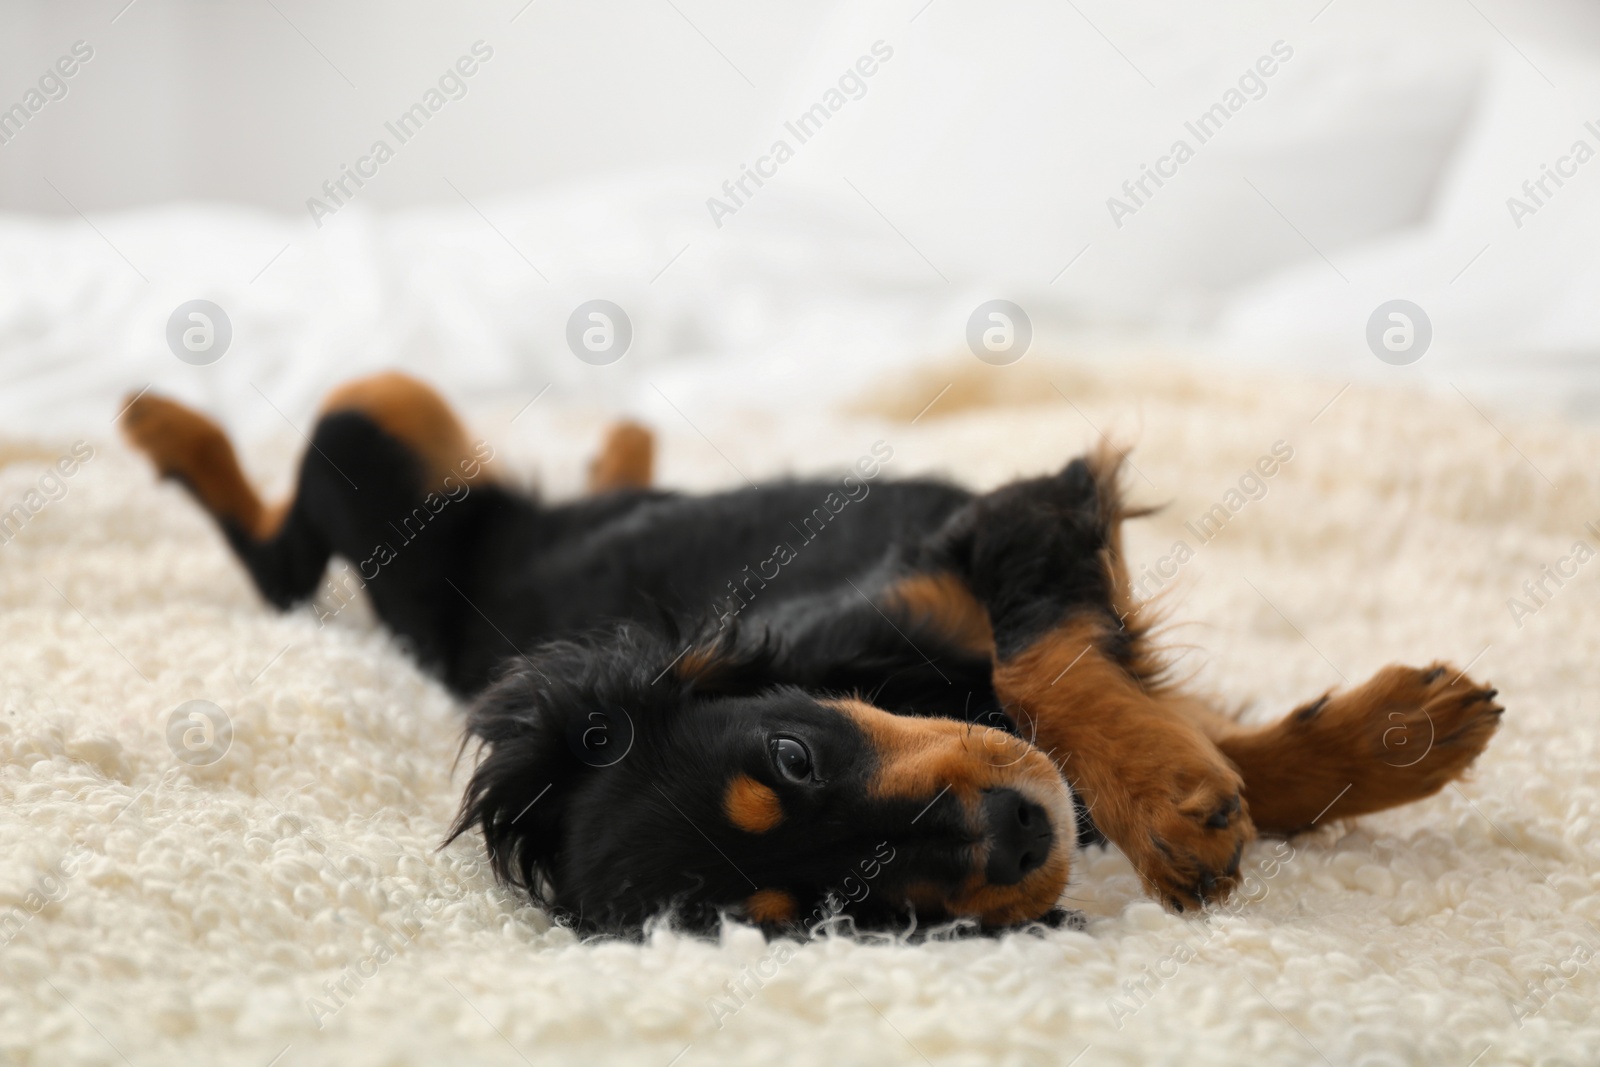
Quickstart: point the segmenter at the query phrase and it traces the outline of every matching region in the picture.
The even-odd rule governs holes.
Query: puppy
[[[1428,797],[1467,769],[1500,724],[1496,693],[1443,664],[1387,668],[1362,686],[1316,697],[1268,726],[1241,726],[1172,683],[1130,588],[1119,537],[1127,506],[1113,453],[1076,458],[1056,473],[977,494],[936,480],[879,480],[879,455],[843,480],[803,480],[696,497],[650,489],[651,441],[637,426],[619,430],[591,471],[592,495],[550,505],[498,482],[487,446],[473,444],[441,397],[420,381],[390,372],[339,388],[323,407],[290,500],[268,507],[249,486],[220,427],[172,401],[146,394],[130,403],[122,423],[129,440],[209,511],[267,602],[284,609],[310,598],[334,554],[357,564],[378,617],[470,705],[465,733],[482,748],[452,835],[480,831],[496,873],[588,929],[626,930],[669,908],[686,924],[710,924],[725,912],[774,928],[847,913],[861,923],[970,917],[996,928],[1048,917],[1068,882],[1074,845],[1101,834],[1128,855],[1149,893],[1180,912],[1224,898],[1237,882],[1242,851],[1258,832],[1281,835]]]

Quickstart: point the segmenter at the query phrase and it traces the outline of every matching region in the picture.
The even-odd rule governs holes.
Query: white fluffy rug
[[[664,484],[705,488],[739,481],[719,451],[755,479],[844,466],[878,437],[893,445],[893,473],[943,472],[980,487],[1054,466],[1108,430],[1137,441],[1135,483],[1143,499],[1172,506],[1129,533],[1136,572],[1187,540],[1195,555],[1162,585],[1196,679],[1261,718],[1390,662],[1447,658],[1501,687],[1506,723],[1469,782],[1416,806],[1249,851],[1251,901],[1180,919],[1143,900],[1122,857],[1096,849],[1078,858],[1069,894],[1087,929],[915,945],[843,937],[769,946],[752,929],[729,927],[716,944],[657,930],[642,943],[583,943],[485,876],[475,838],[435,851],[458,801],[456,706],[355,609],[321,629],[310,610],[279,616],[262,606],[209,524],[176,488],[160,485],[107,431],[63,486],[42,476],[72,441],[0,444],[0,511],[30,499],[43,505],[0,554],[0,1059],[29,1064],[676,1064],[800,1062],[851,1064],[1509,1064],[1600,1063],[1600,754],[1598,561],[1533,604],[1521,587],[1583,542],[1600,549],[1596,433],[1500,418],[1482,397],[1377,392],[1325,382],[1190,377],[1159,366],[1105,373],[1039,360],[886,385],[852,410],[773,423],[693,406],[658,416]],[[537,474],[551,493],[571,492],[604,421],[553,396],[511,426],[515,405],[473,420],[513,468]],[[165,728],[173,709],[194,698],[215,702],[231,720],[232,746],[220,763],[194,768],[175,759]],[[1186,528],[1281,440],[1294,456],[1203,548]],[[283,485],[298,437],[247,442],[246,462],[266,484]],[[949,381],[956,384],[913,424],[910,420]],[[1508,597],[1538,610],[1514,620]]]

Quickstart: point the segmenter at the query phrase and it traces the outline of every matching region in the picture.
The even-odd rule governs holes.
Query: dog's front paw
[[[1256,835],[1242,792],[1242,778],[1229,766],[1197,761],[1184,766],[1161,766],[1128,796],[1130,820],[1112,839],[1132,861],[1150,894],[1176,910],[1185,911],[1225,899],[1237,883],[1243,847]]]

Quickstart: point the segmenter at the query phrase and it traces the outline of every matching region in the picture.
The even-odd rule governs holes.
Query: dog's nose
[[[1014,885],[1045,863],[1053,843],[1053,829],[1045,809],[1012,788],[990,790],[982,800],[990,847],[985,873],[986,880],[992,885]]]

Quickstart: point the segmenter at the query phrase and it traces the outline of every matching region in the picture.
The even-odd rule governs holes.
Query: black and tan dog
[[[154,395],[137,398],[124,417],[126,435],[215,518],[267,601],[284,609],[313,595],[333,554],[359,562],[378,616],[460,695],[474,694],[466,729],[482,746],[455,831],[481,830],[496,872],[588,926],[626,929],[667,908],[693,923],[727,912],[770,926],[801,922],[853,880],[847,908],[860,921],[973,916],[989,927],[1040,919],[1057,905],[1080,834],[1101,833],[1129,856],[1150,893],[1180,911],[1225,897],[1238,879],[1242,850],[1258,831],[1277,835],[1426,798],[1466,770],[1500,723],[1496,694],[1443,665],[1386,668],[1363,686],[1313,700],[1269,726],[1243,727],[1172,685],[1148,636],[1149,620],[1130,596],[1118,529],[1128,514],[1108,452],[982,495],[928,479],[842,485],[814,480],[693,497],[649,489],[650,437],[634,427],[617,432],[593,469],[593,494],[551,506],[500,484],[437,393],[401,374],[384,374],[344,386],[326,402],[289,503],[269,509],[245,481],[224,432],[203,416]],[[750,597],[735,622],[715,617],[731,586]],[[752,572],[744,564],[777,558],[782,567]]]

